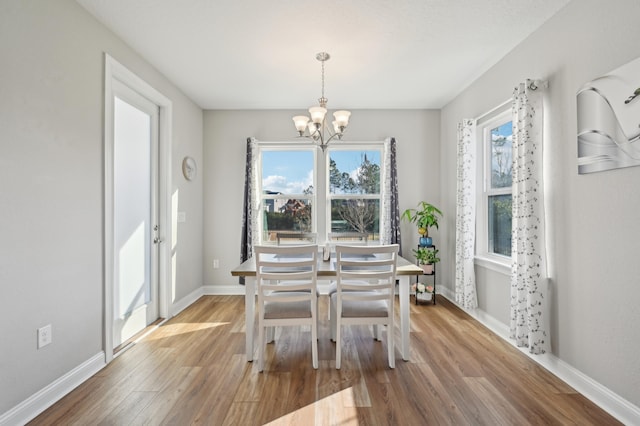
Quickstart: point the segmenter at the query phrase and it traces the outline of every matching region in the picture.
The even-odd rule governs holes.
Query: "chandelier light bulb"
[[[293,119],[296,128],[298,132],[302,134],[305,130],[309,121],[309,117],[307,116],[294,116]]]
[[[315,134],[320,126],[315,124],[313,121],[309,121],[308,123],[308,127],[309,135],[312,136]]]
[[[348,124],[351,113],[350,111],[342,110],[333,113],[335,119],[338,124],[342,127],[346,127]]]
[[[311,116],[311,119],[313,123],[320,124],[323,122],[325,115],[327,111],[326,108],[325,108],[318,106],[317,107],[313,107],[309,108],[309,112]]]

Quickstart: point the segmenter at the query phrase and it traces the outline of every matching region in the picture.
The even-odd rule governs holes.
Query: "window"
[[[512,164],[512,124],[510,111],[506,111],[481,126],[483,143],[478,145],[483,147],[483,155],[478,157],[483,159],[482,175],[482,194],[478,199],[481,204],[478,217],[482,222],[478,224],[482,234],[478,235],[479,247],[479,254],[497,255],[511,257],[511,248]]]
[[[260,177],[260,204],[263,215],[258,221],[261,229],[261,243],[276,242],[276,233],[285,231],[300,232],[315,232],[316,214],[314,207],[315,203],[315,170],[316,158],[314,149],[282,149],[265,147],[260,149],[260,165],[258,173]]]
[[[323,243],[330,233],[366,234],[368,242],[379,240],[382,197],[382,169],[383,143],[338,143],[329,147],[324,153],[315,146],[307,144],[281,144],[261,142],[258,147],[258,167],[257,172],[260,209],[263,216],[258,218],[260,244],[276,243],[276,233],[281,232],[313,232],[318,234],[318,243]]]
[[[327,228],[330,233],[354,233],[366,234],[368,241],[379,240],[380,224],[381,189],[381,149],[374,150],[370,149],[330,149],[328,153],[329,160],[327,177],[328,197],[330,201]]]

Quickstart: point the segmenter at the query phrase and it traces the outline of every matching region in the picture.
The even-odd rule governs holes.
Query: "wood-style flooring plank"
[[[342,369],[335,370],[335,343],[329,340],[328,299],[321,296],[319,303],[319,369],[312,369],[310,327],[281,327],[276,329],[275,341],[266,345],[264,373],[257,372],[257,362],[247,363],[245,352],[244,296],[205,296],[124,351],[102,370],[34,419],[31,425],[72,424],[134,425],[297,425],[301,424],[330,425],[547,425],[552,424],[611,425],[621,424],[607,413],[442,297],[438,297],[438,305],[411,305],[411,360],[405,363],[400,356],[399,319],[394,326],[396,369],[388,368],[386,328],[380,341],[374,340],[372,328],[367,326],[343,326]]]

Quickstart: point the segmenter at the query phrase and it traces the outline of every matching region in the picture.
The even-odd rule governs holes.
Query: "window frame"
[[[308,144],[301,144],[260,142],[257,146],[257,153],[256,158],[257,164],[256,171],[257,177],[256,181],[258,198],[257,203],[257,211],[261,213],[265,210],[265,200],[278,200],[299,199],[309,199],[312,207],[311,212],[311,229],[309,232],[317,232],[318,202],[318,191],[317,187],[318,179],[317,165],[319,156],[315,147]],[[263,189],[263,158],[262,154],[266,151],[271,152],[277,152],[308,151],[312,153],[313,157],[313,183],[314,192],[310,195],[301,193],[299,194],[292,193],[282,194],[264,194]],[[259,244],[276,244],[275,242],[263,240],[264,228],[264,221],[258,217],[257,223],[258,225]]]
[[[502,195],[512,195],[512,186],[500,188],[491,188],[491,175],[492,171],[491,162],[492,158],[491,151],[491,131],[496,128],[512,121],[511,104],[503,106],[484,121],[477,123],[478,154],[477,181],[481,184],[477,185],[476,222],[477,233],[476,238],[476,263],[494,270],[508,274],[511,266],[512,257],[490,251],[489,224],[489,200],[491,196]]]
[[[311,232],[317,233],[317,243],[323,245],[328,241],[328,237],[331,230],[331,200],[335,198],[340,199],[378,199],[380,208],[378,228],[381,232],[382,225],[385,173],[384,162],[385,148],[385,141],[359,142],[336,142],[328,146],[324,152],[316,145],[311,143],[281,142],[272,142],[258,141],[256,148],[256,189],[258,197],[256,209],[261,213],[264,209],[264,199],[310,199],[312,204]],[[378,194],[334,194],[338,197],[331,198],[329,191],[329,180],[330,152],[335,150],[348,151],[380,151],[380,190]],[[304,194],[273,194],[266,196],[263,192],[263,159],[262,152],[267,151],[308,151],[314,152],[314,167],[313,178],[314,192],[311,196]],[[271,244],[272,242],[263,240],[263,220],[259,219],[257,232],[259,244]],[[375,243],[379,241],[380,234],[377,239],[367,241]]]
[[[373,243],[375,244],[380,242],[380,233],[382,228],[383,204],[383,196],[385,177],[384,157],[385,153],[384,148],[384,142],[368,142],[364,143],[352,143],[329,146],[324,158],[325,190],[326,197],[325,214],[325,241],[328,240],[329,235],[332,231],[331,204],[333,200],[378,200],[378,231],[377,238],[368,239],[368,243]],[[331,151],[357,151],[361,152],[368,151],[378,151],[380,160],[379,163],[380,173],[379,190],[377,194],[335,194],[331,193],[329,180],[330,176],[329,170],[330,166]]]

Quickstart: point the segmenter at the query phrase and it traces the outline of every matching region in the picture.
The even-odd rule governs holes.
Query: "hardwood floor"
[[[257,373],[257,363],[248,363],[244,354],[244,296],[205,296],[129,349],[98,373],[32,421],[31,425],[72,424],[131,425],[146,424],[260,425],[268,423],[275,425],[422,425],[433,424],[456,425],[498,425],[557,424],[600,425],[621,424],[605,412],[440,296],[437,305],[411,305],[411,362],[403,362],[396,349],[396,369],[388,369],[385,339],[376,342],[367,326],[345,328],[342,369],[335,370],[335,344],[329,340],[326,296],[320,299],[319,370],[311,367],[310,329],[278,328],[275,343],[268,345],[264,373]]]

